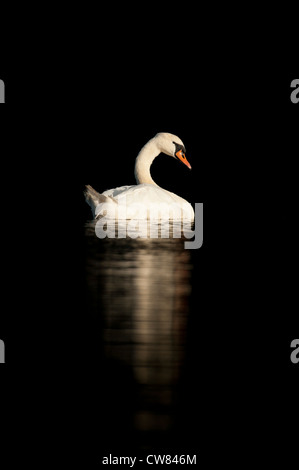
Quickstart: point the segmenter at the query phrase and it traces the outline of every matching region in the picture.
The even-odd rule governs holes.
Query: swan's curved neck
[[[153,161],[161,152],[156,143],[155,139],[151,139],[141,150],[138,155],[136,159],[135,166],[135,176],[137,184],[152,184],[158,186],[153,180],[150,173],[150,167]]]

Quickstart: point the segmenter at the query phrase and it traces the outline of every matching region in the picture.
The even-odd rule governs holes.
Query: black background
[[[83,223],[91,216],[82,196],[84,184],[90,184],[100,191],[120,185],[134,183],[134,158],[149,138],[161,131],[177,134],[184,142],[192,172],[167,157],[160,157],[153,163],[152,174],[157,183],[193,202],[204,202],[205,218],[204,245],[194,256],[198,282],[206,286],[202,301],[210,315],[206,321],[206,334],[197,350],[191,352],[194,380],[186,388],[186,396],[197,393],[197,354],[211,352],[203,376],[210,382],[205,411],[200,403],[196,410],[187,410],[193,421],[182,420],[182,424],[194,447],[202,449],[202,462],[232,462],[282,460],[295,458],[297,411],[296,407],[298,367],[290,362],[290,342],[298,336],[295,293],[297,253],[296,240],[296,168],[299,105],[290,103],[290,83],[296,76],[295,71],[283,73],[262,63],[215,65],[213,58],[206,62],[195,54],[190,62],[149,54],[150,62],[125,54],[113,55],[110,63],[102,56],[94,66],[83,62],[80,67],[59,63],[51,75],[46,67],[31,73],[20,65],[12,74],[0,71],[6,85],[6,106],[1,108],[1,134],[3,223],[2,266],[5,284],[1,317],[1,338],[6,341],[6,362],[2,389],[7,407],[5,443],[18,437],[21,443],[31,439],[31,447],[26,446],[26,455],[50,445],[53,458],[61,449],[66,460],[94,461],[95,446],[107,445],[103,428],[103,443],[93,442],[94,404],[104,398],[94,395],[92,326],[84,321],[85,292],[83,275],[84,249]],[[121,444],[128,450],[130,443],[124,439]],[[107,424],[110,418],[103,413],[103,421]],[[206,433],[197,434],[199,425]],[[193,318],[194,333],[198,323]],[[29,421],[33,429],[28,435]]]

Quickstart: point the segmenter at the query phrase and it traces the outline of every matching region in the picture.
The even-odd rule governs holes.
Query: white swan
[[[86,186],[85,194],[86,202],[90,205],[95,219],[103,215],[109,218],[128,219],[149,219],[194,220],[194,212],[190,203],[175,194],[164,189],[158,186],[153,180],[150,173],[150,167],[153,161],[161,152],[173,157],[181,161],[191,170],[191,166],[185,156],[185,148],[183,143],[179,137],[169,133],[158,133],[155,137],[148,141],[138,154],[135,164],[135,176],[137,185],[129,186],[123,186],[105,191],[101,195],[90,186]]]

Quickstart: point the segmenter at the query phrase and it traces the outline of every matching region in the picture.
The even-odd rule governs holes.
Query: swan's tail
[[[99,204],[104,203],[117,203],[117,201],[112,197],[106,196],[95,191],[90,185],[86,185],[86,188],[84,192],[86,202],[88,203],[91,208],[94,218],[96,215],[96,208]]]

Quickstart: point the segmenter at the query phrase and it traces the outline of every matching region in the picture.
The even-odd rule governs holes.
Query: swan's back
[[[194,212],[190,203],[175,194],[163,189],[156,185],[150,184],[138,184],[140,185],[124,186],[108,190],[103,193],[104,196],[112,198],[117,201],[118,205],[126,206],[127,214],[127,218],[149,218],[149,216],[155,217],[158,213],[161,218],[181,219],[182,217],[193,220],[194,218]],[[149,210],[153,214],[148,214]]]

